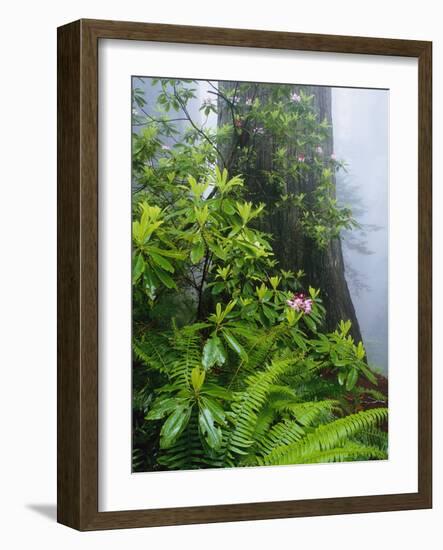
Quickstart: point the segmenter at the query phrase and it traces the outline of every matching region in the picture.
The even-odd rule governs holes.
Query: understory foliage
[[[301,269],[297,273],[281,270],[273,254],[272,237],[258,229],[267,208],[263,202],[245,200],[245,175],[229,173],[226,146],[240,126],[258,140],[267,132],[282,128],[256,97],[246,106],[250,109],[239,126],[235,109],[232,122],[210,132],[189,117],[188,102],[196,97],[190,81],[159,81],[158,106],[163,112],[155,117],[146,110],[142,92],[134,91],[134,125],[141,129],[133,135],[133,247],[132,270],[133,292],[133,467],[135,471],[290,464],[387,458],[387,421],[387,410],[383,396],[376,388],[376,378],[366,362],[364,346],[349,335],[351,323],[342,321],[334,332],[326,333],[322,328],[325,315],[320,289],[311,288]],[[327,201],[331,167],[316,157],[308,164],[305,157],[287,170],[313,170],[321,180],[322,192],[309,198],[279,195],[282,202],[296,200],[305,211],[299,231],[311,232],[319,247],[351,224],[350,213],[339,209],[331,196]],[[287,133],[298,124],[312,142],[302,144],[306,152],[321,140],[322,124],[314,120],[308,97],[292,98],[283,86],[281,104],[295,103],[286,123]],[[170,109],[184,116],[189,124],[179,133],[172,116],[166,116]],[[200,109],[207,116],[216,111],[216,103],[205,101]],[[245,155],[254,155],[235,145],[230,154]],[[276,150],[285,163],[286,155]],[[234,97],[227,98],[235,107]]]

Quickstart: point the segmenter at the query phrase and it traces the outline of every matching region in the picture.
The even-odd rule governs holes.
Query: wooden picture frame
[[[80,20],[58,28],[58,522],[80,530],[90,530],[265,519],[427,508],[432,506],[432,453],[431,295],[432,260],[431,237],[432,120],[431,97],[432,46],[431,42],[357,37],[320,35],[93,20]],[[418,424],[418,492],[412,493],[223,505],[110,512],[98,512],[98,184],[98,43],[100,39],[130,40],[344,53],[418,58],[419,114],[419,159],[418,174],[419,196],[419,293]]]

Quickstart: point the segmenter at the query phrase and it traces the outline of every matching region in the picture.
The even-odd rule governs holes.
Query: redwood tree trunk
[[[272,156],[274,145],[271,138],[260,144],[254,144],[256,156],[253,166],[245,173],[244,167],[238,165],[235,151],[232,146],[226,148],[224,157],[229,160],[227,168],[231,174],[242,173],[250,200],[265,202],[268,207],[260,228],[274,236],[273,249],[282,269],[296,271],[301,269],[305,272],[304,285],[321,289],[321,295],[326,311],[326,330],[331,331],[335,329],[340,320],[350,320],[352,324],[351,334],[356,342],[363,340],[345,276],[345,269],[340,238],[332,239],[325,249],[319,249],[311,239],[302,234],[298,221],[298,212],[296,206],[291,206],[273,211],[272,207],[279,198],[273,191],[268,192],[262,174],[264,170],[270,172],[274,171]],[[314,96],[313,102],[320,121],[326,118],[331,126],[328,138],[322,145],[324,155],[330,156],[333,151],[332,115],[331,110],[331,89],[327,87],[313,87],[303,86],[303,92]],[[290,180],[286,182],[287,192],[310,194],[318,183],[312,176],[301,181]],[[232,121],[232,116],[222,99],[219,103],[219,125]],[[245,95],[249,97],[254,94],[263,99],[266,93],[258,87]],[[224,88],[235,87],[235,83],[225,83]]]

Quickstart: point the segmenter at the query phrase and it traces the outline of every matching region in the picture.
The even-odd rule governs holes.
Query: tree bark
[[[360,329],[345,276],[345,268],[340,238],[335,238],[323,249],[319,249],[314,242],[300,231],[297,207],[293,206],[273,211],[273,207],[280,197],[271,190],[265,189],[266,183],[262,175],[264,171],[271,172],[275,169],[273,165],[273,140],[270,138],[254,145],[256,155],[254,165],[247,173],[238,165],[235,150],[230,145],[231,152],[225,150],[225,156],[230,159],[227,167],[231,174],[243,173],[249,201],[267,203],[266,214],[260,224],[260,229],[273,235],[273,250],[281,268],[294,271],[302,269],[305,273],[304,284],[321,290],[321,295],[326,311],[326,330],[333,331],[341,320],[350,320],[352,324],[351,334],[356,342],[362,340]],[[323,154],[329,157],[333,152],[333,142],[331,96],[331,87],[303,86],[303,92],[313,96],[313,104],[320,121],[326,118],[331,127],[327,140],[322,143]],[[309,195],[319,183],[312,177],[301,180],[288,180],[286,184],[288,193],[304,193]],[[218,125],[232,122],[232,114],[224,101],[219,100]],[[249,98],[255,94],[263,100],[267,90],[262,91],[251,83],[251,90],[244,95]],[[234,88],[236,83],[225,83],[224,88]],[[288,143],[288,154],[295,154]],[[293,89],[299,93],[301,86]]]

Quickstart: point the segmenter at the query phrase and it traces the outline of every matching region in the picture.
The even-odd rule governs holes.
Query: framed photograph
[[[58,28],[58,522],[80,530],[90,530],[430,508],[432,504],[431,331],[431,52],[431,42],[88,20],[81,20]]]

